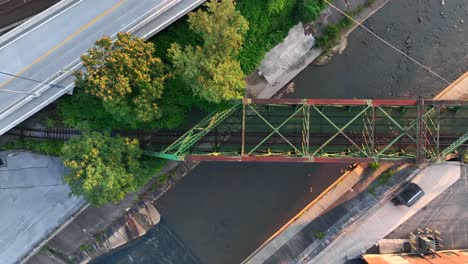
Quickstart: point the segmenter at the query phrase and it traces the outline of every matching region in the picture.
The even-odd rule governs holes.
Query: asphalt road
[[[44,82],[50,82],[59,76],[68,76],[67,70],[93,45],[95,41],[105,35],[114,35],[118,32],[128,30],[139,21],[151,14],[161,14],[154,11],[162,11],[165,7],[173,5],[174,1],[170,0],[108,0],[104,1],[78,0],[63,10],[39,24],[7,40],[6,35],[0,37],[0,71]],[[33,97],[32,92],[42,93],[47,90],[56,89],[58,94],[64,94],[57,91],[66,87],[53,87],[21,78],[0,74],[0,130],[4,129],[8,124],[1,123],[2,120]],[[35,106],[38,110],[44,106]],[[42,96],[52,96],[48,93]]]
[[[438,197],[432,201],[420,211],[388,235],[388,238],[408,238],[409,232],[417,233],[418,228],[423,229],[427,228],[441,232],[439,236],[442,240],[443,249],[464,249],[468,248],[468,164],[462,168],[462,173],[460,179]]]

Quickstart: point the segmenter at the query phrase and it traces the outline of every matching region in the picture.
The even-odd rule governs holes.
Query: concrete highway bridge
[[[81,67],[80,56],[93,46],[95,41],[104,35],[115,37],[118,32],[125,31],[146,39],[152,36],[205,1],[205,0],[63,0],[0,37],[0,135],[43,108],[64,94],[72,93],[74,86],[74,77],[72,73]]]
[[[176,140],[170,145],[153,144],[145,147],[156,151],[145,151],[148,155],[175,160],[200,161],[245,161],[274,162],[410,162],[416,163],[435,162],[445,160],[462,151],[468,147],[468,101],[458,100],[385,100],[375,99],[371,100],[351,99],[244,99],[213,113]]]

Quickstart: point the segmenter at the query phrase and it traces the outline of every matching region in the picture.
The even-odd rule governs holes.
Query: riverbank
[[[250,97],[265,98],[270,98],[274,96],[280,98],[286,95],[294,92],[294,85],[288,85],[294,78],[308,66],[318,60],[318,64],[323,65],[330,61],[334,55],[342,53],[346,47],[348,35],[357,28],[357,24],[351,23],[349,28],[343,28],[343,31],[339,33],[339,43],[330,49],[325,49],[321,48],[316,45],[308,49],[303,47],[304,45],[295,46],[297,42],[307,43],[307,40],[312,38],[314,43],[316,38],[323,36],[327,26],[336,24],[343,20],[344,16],[332,7],[327,7],[321,14],[317,21],[304,25],[300,24],[296,25],[289,33],[285,40],[269,52],[260,66],[260,69],[247,76],[247,82],[246,95]],[[389,0],[354,0],[352,1],[334,1],[334,5],[345,12],[352,13],[355,20],[362,23],[387,4]],[[268,73],[273,72],[272,78],[266,76],[263,67],[268,68]],[[302,32],[297,29],[303,28]]]
[[[84,211],[80,217],[74,222],[79,222],[80,229],[88,230],[84,232],[75,232],[70,228],[65,228],[60,235],[50,241],[47,245],[45,253],[60,258],[67,256],[79,262],[85,262],[133,239],[144,235],[149,228],[151,223],[156,223],[150,216],[150,221],[141,221],[140,223],[135,215],[143,215],[144,219],[147,212],[154,211],[151,206],[160,195],[156,193],[155,197],[150,198],[146,197],[144,201],[135,207],[133,204],[135,203],[134,198],[128,197],[121,203],[112,209],[101,210],[94,208]],[[86,223],[80,223],[80,219],[85,219],[87,215],[102,212],[109,214],[109,210],[116,216],[123,213],[122,209],[128,211],[129,208],[133,208],[129,212],[125,212],[120,219],[113,217],[109,218],[103,217],[100,218],[99,224],[93,224],[90,228]],[[188,172],[184,170],[183,174],[176,174],[176,177],[170,177],[170,182],[155,192],[160,193],[167,191],[176,181],[171,179],[180,179]],[[129,235],[119,235],[123,230]],[[153,196],[152,192],[146,192],[146,195]],[[76,243],[66,243],[63,241],[73,241]],[[331,21],[329,16],[323,16]],[[167,168],[163,171],[167,172],[169,169]],[[105,226],[109,222],[113,224]],[[363,0],[355,1],[361,3]],[[33,262],[38,262],[36,258]]]
[[[266,175],[263,181],[252,181],[248,178],[240,178],[239,180],[252,184],[252,186],[247,186],[235,184],[228,184],[214,188],[211,186],[204,186],[203,181],[207,179],[200,176],[214,169],[211,165],[201,169],[196,175],[192,175],[195,179],[186,183],[185,190],[193,188],[206,195],[204,199],[194,201],[189,205],[183,200],[188,198],[182,192],[166,198],[166,208],[161,211],[163,215],[168,214],[174,215],[170,220],[178,233],[187,233],[184,237],[184,241],[189,241],[192,245],[200,244],[196,248],[199,253],[201,249],[206,259],[213,251],[218,251],[222,248],[228,248],[233,255],[241,255],[240,251],[245,252],[248,245],[242,245],[242,249],[239,248],[237,254],[234,247],[249,240],[257,234],[263,232],[262,230],[271,229],[265,233],[276,230],[272,225],[264,226],[267,223],[288,221],[283,219],[273,221],[266,217],[258,220],[258,226],[262,226],[261,230],[253,230],[248,226],[253,222],[244,222],[240,223],[238,218],[232,218],[224,207],[223,199],[217,199],[222,196],[223,190],[229,189],[234,193],[243,193],[245,188],[274,189],[272,186],[283,184],[294,179],[283,178],[270,184],[270,179]],[[232,242],[219,243],[219,241],[211,242],[206,237],[216,237],[219,229],[213,226],[219,226],[224,230],[234,229],[244,237]],[[196,206],[204,203],[205,199],[219,200],[210,208],[197,209],[191,212],[197,216],[189,215],[184,215],[184,209],[190,206]],[[259,208],[266,207],[265,203],[277,203],[277,193],[282,193],[287,191],[278,187],[275,194],[270,196],[266,195],[260,199],[264,202],[255,204]],[[225,210],[222,218],[210,219],[207,209],[219,211],[220,210]],[[253,169],[248,163],[246,165],[234,168],[224,166],[226,170],[238,170],[240,174]],[[269,206],[269,210],[275,211],[269,215],[282,214],[280,208],[284,208],[289,205],[286,202],[277,206]],[[323,77],[329,79],[339,79],[342,74],[347,73],[346,72],[334,72],[327,76]],[[256,216],[265,212],[257,209],[252,204],[252,210],[245,212],[252,216]],[[212,181],[223,181],[230,179],[235,182],[235,180],[230,178],[221,178],[216,175],[212,175]],[[200,221],[208,222],[202,227],[197,226],[198,222],[191,224],[194,216]],[[333,98],[333,94],[343,90],[336,87],[328,91]],[[249,205],[250,201],[242,199],[235,204]],[[316,97],[310,88],[306,97]],[[266,171],[276,170],[276,167],[261,167]],[[197,238],[200,234],[205,235],[201,244]],[[295,166],[290,168],[290,171],[301,170]],[[220,169],[216,172],[223,176],[224,171]],[[355,78],[367,78],[364,76],[360,75]],[[289,202],[294,202],[292,194]],[[309,196],[303,195],[305,200],[309,199]],[[174,206],[175,201],[179,201],[178,206]],[[383,94],[384,98],[390,96],[389,94]],[[266,173],[258,170],[255,173]],[[208,246],[204,250],[199,247]],[[193,199],[199,197],[196,193]],[[286,175],[292,174],[285,171]],[[228,236],[227,231],[223,235]],[[218,252],[215,254],[221,254],[224,252]],[[254,173],[251,177],[256,177]],[[170,213],[170,209],[175,210]],[[366,53],[362,51],[361,55]],[[298,190],[289,190],[293,192]],[[252,195],[253,198],[257,197]]]

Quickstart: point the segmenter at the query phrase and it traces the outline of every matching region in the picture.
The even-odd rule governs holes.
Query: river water
[[[324,66],[309,66],[298,75],[293,81],[296,87],[295,92],[289,97],[300,98],[369,98],[422,97],[431,98],[445,88],[447,84],[414,63],[360,28],[350,34],[347,48],[342,54],[334,57],[330,63]],[[375,33],[444,78],[451,82],[468,70],[468,0],[445,0],[445,5],[441,5],[441,0],[391,0],[388,4],[366,21],[364,25],[369,28]]]
[[[162,225],[142,238],[108,255],[98,259],[93,263],[193,263],[222,264],[239,263],[261,244],[266,239],[340,175],[340,165],[328,164],[205,163],[200,165],[157,202],[163,221]],[[357,29],[350,35],[347,49],[340,55],[335,56],[330,63],[324,66],[309,66],[294,79],[296,90],[288,97],[299,98],[393,98],[422,97],[431,98],[448,85],[361,29]],[[468,70],[468,0],[445,0],[445,6],[438,0],[393,0],[364,23],[371,30],[451,82]],[[177,242],[165,242],[168,236],[174,238]],[[165,243],[175,243],[174,246],[161,246]]]

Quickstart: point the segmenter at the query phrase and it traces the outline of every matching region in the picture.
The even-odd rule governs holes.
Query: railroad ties
[[[53,128],[39,129],[23,128],[17,127],[12,129],[6,133],[7,135],[18,136],[22,138],[28,138],[42,140],[60,140],[64,141],[68,140],[73,137],[81,134],[82,132],[80,130],[72,128]]]

